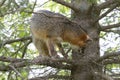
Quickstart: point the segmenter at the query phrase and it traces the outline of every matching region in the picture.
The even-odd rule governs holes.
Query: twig
[[[33,13],[35,7],[37,3],[37,0],[35,0],[32,10]]]
[[[5,45],[8,44],[10,44],[16,42],[28,40],[31,40],[31,36],[27,36],[29,37],[25,37],[13,40],[9,40],[5,41],[0,44],[0,48]]]
[[[51,0],[49,0],[45,2],[38,7],[41,7],[50,1]]]
[[[32,41],[31,39],[30,41],[25,44],[24,46],[25,46],[23,50],[22,57],[23,58],[24,57],[28,46]]]
[[[73,48],[69,48],[65,54],[68,54],[72,49]]]
[[[4,0],[0,3],[0,7],[2,7],[6,0]]]
[[[20,76],[22,80],[24,80],[24,79],[20,73],[14,66],[10,65],[8,66],[10,67]]]

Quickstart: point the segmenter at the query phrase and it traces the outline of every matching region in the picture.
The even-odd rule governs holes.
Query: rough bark
[[[95,15],[99,15],[99,12],[93,12],[95,11],[92,11],[96,9],[92,7],[93,5],[89,3],[85,0],[84,1],[82,0],[75,0],[72,2],[76,4],[77,5],[81,5],[77,7],[82,7],[84,8],[80,8],[80,12],[79,14],[76,12],[74,12],[74,17],[73,21],[74,20],[82,26],[82,28],[86,30],[89,35],[93,40],[93,41],[88,43],[83,49],[82,47],[80,51],[73,50],[73,56],[72,54],[73,60],[78,64],[73,65],[71,72],[72,78],[72,80],[102,80],[100,79],[96,77],[95,78],[94,72],[101,72],[101,68],[94,63],[95,59],[97,59],[98,58],[100,53],[99,52],[99,34],[98,23],[93,23],[94,20],[96,16],[92,16]]]

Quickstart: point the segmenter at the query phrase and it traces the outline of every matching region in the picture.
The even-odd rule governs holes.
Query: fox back
[[[31,19],[31,29],[32,33],[35,38],[44,40],[44,41],[48,39],[51,39],[56,42],[62,42],[60,41],[68,42],[73,45],[80,46],[80,47],[85,45],[87,40],[89,40],[90,39],[86,32],[80,27],[81,26],[77,24],[70,21],[69,19],[62,15],[58,13],[54,13],[49,11],[44,10],[40,10],[40,11],[34,13],[34,14]]]

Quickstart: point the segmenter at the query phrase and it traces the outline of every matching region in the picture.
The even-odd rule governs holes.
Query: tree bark
[[[88,43],[85,47],[80,49],[79,51],[77,50],[73,50],[72,57],[75,62],[76,62],[73,66],[71,71],[72,79],[73,80],[102,80],[98,77],[96,77],[94,73],[97,72],[101,72],[101,67],[97,65],[94,61],[98,58],[99,58],[100,53],[99,50],[99,28],[98,30],[99,24],[97,23],[93,23],[95,18],[96,18],[98,14],[99,17],[99,12],[96,12],[95,8],[91,6],[94,6],[88,2],[86,1],[88,0],[73,0],[72,3],[74,3],[74,4],[79,6],[76,6],[80,8],[80,13],[74,12],[73,11],[74,18],[72,19],[82,26],[83,29],[86,30],[86,31],[93,40],[93,41]]]

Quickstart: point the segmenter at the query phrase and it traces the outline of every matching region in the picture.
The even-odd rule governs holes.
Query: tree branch
[[[63,0],[51,0],[53,1],[60,4],[72,9],[72,10],[77,11],[81,11],[79,9],[72,4],[67,2]]]
[[[27,80],[43,80],[44,78],[44,80],[52,78],[64,80],[70,80],[72,78],[70,76],[66,76],[56,75],[49,75],[49,76],[37,77],[29,79]]]
[[[104,13],[95,20],[95,24],[97,22],[108,14],[119,5],[117,4],[115,4],[111,6],[110,9],[109,9]]]
[[[13,58],[5,57],[1,56],[0,59],[0,61],[12,63],[10,65],[14,66],[15,68],[19,68],[33,65],[45,65],[60,69],[69,69],[67,70],[71,69],[71,65],[66,63],[67,64],[63,64],[61,63],[65,62],[63,63],[68,62],[68,63],[72,61],[61,59],[54,59],[54,60],[50,58],[45,58],[37,57],[32,60],[30,59],[21,59]],[[0,67],[0,71],[5,71],[14,70],[8,65],[1,65]]]
[[[107,8],[116,2],[116,0],[107,0],[107,1],[97,6],[97,9],[101,10]]]
[[[25,37],[13,40],[8,40],[0,44],[0,48],[5,45],[8,44],[10,44],[16,42],[28,40],[31,40],[31,36],[27,36],[29,37]]]
[[[4,4],[6,0],[4,0],[0,3],[0,7],[2,7]]]
[[[24,59],[12,58],[8,57],[0,56],[0,61],[4,62],[8,62],[13,63],[20,62],[28,60],[29,59]]]
[[[104,66],[105,65],[110,64],[120,64],[120,59],[115,59],[109,60],[110,59],[103,61]]]
[[[107,29],[115,28],[120,27],[120,21],[119,23],[106,26],[102,26],[101,29],[101,31],[103,31]]]
[[[112,80],[114,79],[109,76],[105,74],[97,72],[93,73],[97,76],[101,77],[103,80]]]
[[[115,80],[120,80],[119,76],[118,78],[117,76],[116,78],[113,79]]]
[[[104,55],[98,59],[97,58],[97,62],[100,62],[104,60],[110,58],[108,57],[112,57],[119,56],[120,55],[120,51],[116,52],[108,53]]]

